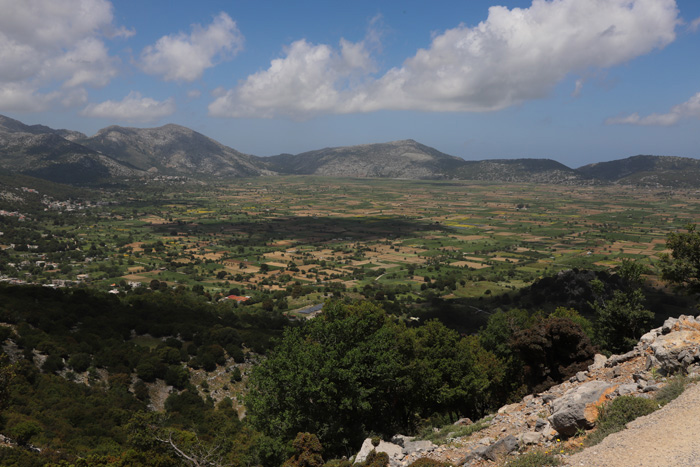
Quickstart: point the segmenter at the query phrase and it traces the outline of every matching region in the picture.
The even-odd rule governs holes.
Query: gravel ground
[[[629,424],[627,429],[609,436],[597,445],[582,451],[565,459],[565,465],[592,467],[658,467],[671,466],[675,467],[700,466],[700,382],[689,386],[684,393],[661,410],[635,420]]]

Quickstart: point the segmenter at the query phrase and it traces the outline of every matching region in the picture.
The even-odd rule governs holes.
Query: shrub
[[[291,445],[295,449],[295,454],[283,464],[283,467],[320,467],[325,465],[321,455],[322,449],[321,444],[316,435],[308,433],[303,433],[299,432]]]
[[[506,464],[509,467],[530,467],[553,466],[558,466],[562,464],[561,460],[553,455],[538,451],[534,451],[518,457]]]
[[[364,463],[361,464],[362,467],[388,467],[389,463],[389,457],[387,453],[383,452],[377,452],[373,449],[368,455]]]
[[[687,377],[679,376],[670,379],[667,384],[656,393],[655,400],[662,406],[667,404],[683,393],[688,382]]]
[[[419,439],[429,440],[435,444],[439,445],[447,443],[447,438],[457,438],[466,437],[484,429],[490,424],[488,424],[489,416],[470,425],[462,426],[450,424],[444,426],[436,432],[434,431],[432,426],[429,426],[422,429],[418,436]]]
[[[72,368],[75,371],[81,373],[87,370],[92,364],[92,358],[90,354],[84,353],[77,353],[72,355],[68,361],[68,366]]]
[[[20,445],[24,445],[29,442],[30,439],[42,431],[40,426],[33,421],[22,421],[6,429],[7,434],[15,440]]]
[[[56,373],[64,368],[64,363],[62,358],[59,355],[53,354],[47,357],[43,364],[41,369],[46,373]]]
[[[589,446],[597,444],[610,434],[623,430],[626,424],[637,418],[651,413],[659,407],[657,402],[652,400],[639,397],[629,396],[620,396],[601,408],[597,424],[597,429],[587,438],[586,442]]]
[[[416,460],[407,467],[447,467],[451,464],[441,462],[430,458],[423,457]]]
[[[324,467],[351,467],[352,465],[348,459],[344,458],[342,459],[334,459],[327,461],[324,465]]]

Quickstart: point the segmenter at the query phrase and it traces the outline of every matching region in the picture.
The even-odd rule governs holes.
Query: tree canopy
[[[427,417],[436,412],[475,416],[489,408],[489,386],[499,380],[501,368],[493,354],[484,350],[475,338],[463,338],[437,321],[415,328],[410,328],[385,313],[381,307],[368,302],[353,303],[331,302],[324,309],[324,313],[303,327],[287,329],[275,350],[254,370],[251,380],[251,391],[246,401],[249,419],[255,427],[273,438],[293,439],[297,432],[315,433],[329,452],[342,455],[352,453],[369,433],[388,435],[413,429],[421,417]]]
[[[667,248],[671,249],[671,254],[665,254],[662,258],[661,265],[662,277],[673,284],[686,288],[689,292],[694,293],[700,292],[700,232],[698,232],[695,225],[688,225],[685,232],[674,232],[668,235],[666,243]]]

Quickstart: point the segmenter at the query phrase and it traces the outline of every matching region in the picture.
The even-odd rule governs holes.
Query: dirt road
[[[565,465],[592,467],[675,467],[700,466],[700,382],[689,386],[684,393],[661,410],[637,419],[629,424],[627,429],[609,436],[601,443],[565,459]]]

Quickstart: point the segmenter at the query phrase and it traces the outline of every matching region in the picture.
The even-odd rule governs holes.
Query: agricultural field
[[[427,181],[283,177],[233,180],[227,183],[136,186],[101,192],[99,204],[70,211],[58,208],[26,213],[25,219],[3,216],[0,264],[4,278],[55,286],[80,284],[124,294],[142,287],[186,287],[216,300],[235,294],[232,306],[261,308],[295,314],[334,295],[416,304],[434,299],[476,299],[511,293],[542,277],[567,269],[612,269],[627,257],[649,266],[649,280],[654,282],[654,263],[665,249],[666,235],[700,219],[700,191],[606,186],[577,186],[479,183],[460,181]]]

